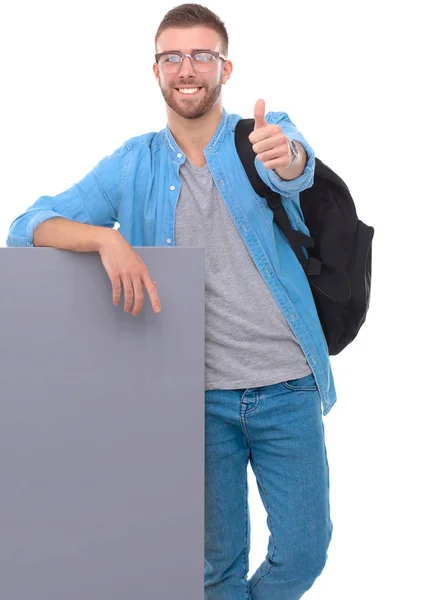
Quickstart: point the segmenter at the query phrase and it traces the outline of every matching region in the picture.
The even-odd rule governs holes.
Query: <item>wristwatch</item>
[[[289,165],[288,164],[288,168],[295,164],[298,160],[300,155],[300,152],[299,147],[297,142],[289,138],[288,139],[289,145],[291,153],[291,161]]]

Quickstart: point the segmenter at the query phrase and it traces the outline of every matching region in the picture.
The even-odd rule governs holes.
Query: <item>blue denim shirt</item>
[[[132,137],[111,154],[100,161],[85,177],[68,189],[55,196],[42,196],[12,223],[7,238],[7,246],[33,246],[33,233],[37,226],[48,218],[59,216],[84,223],[108,227],[120,223],[120,233],[133,246],[175,246],[175,213],[180,187],[179,167],[185,159],[168,126],[163,130]],[[234,137],[235,125],[241,117],[223,110],[221,121],[204,151],[204,155],[216,185],[255,264],[297,339],[315,376],[323,408],[323,415],[327,414],[337,399],[327,346],[308,281],[301,266],[285,236],[273,222],[273,215],[265,199],[255,193],[246,175],[235,148]],[[314,151],[284,112],[268,112],[265,117],[269,124],[278,124],[287,136],[300,142],[306,150],[308,159],[303,174],[294,180],[284,181],[272,170],[267,170],[259,160],[255,161],[257,171],[264,182],[282,196],[282,200],[293,227],[309,235],[300,206],[300,192],[313,184],[315,160]]]

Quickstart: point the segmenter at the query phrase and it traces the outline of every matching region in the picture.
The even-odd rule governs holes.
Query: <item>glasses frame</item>
[[[191,54],[187,53],[182,53],[179,51],[166,51],[159,53],[155,54],[155,60],[157,64],[158,64],[161,57],[168,54],[174,54],[180,56],[181,60],[177,70],[166,74],[174,74],[178,72],[182,67],[184,58],[186,57],[190,58],[191,64],[194,71],[198,73],[203,73],[210,72],[214,69],[217,59],[227,60],[227,58],[219,52],[208,49],[197,49],[199,50],[194,50]],[[203,53],[210,53],[214,58],[214,63],[212,68],[208,71],[197,71],[194,65],[193,59],[195,54],[200,54]]]

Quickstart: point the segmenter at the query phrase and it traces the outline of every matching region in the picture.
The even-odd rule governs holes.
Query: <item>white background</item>
[[[231,3],[217,0],[206,4],[224,20],[230,36],[229,56],[235,71],[223,90],[224,108],[250,118],[256,99],[265,98],[267,110],[285,110],[321,158],[346,181],[355,200],[360,219],[375,227],[371,305],[366,323],[354,343],[332,360],[339,400],[324,421],[330,472],[330,497],[334,530],[326,567],[306,596],[309,600],[448,599],[448,586],[445,575],[447,528],[446,357],[446,211],[447,67],[446,22],[442,17],[442,2],[353,1],[261,2]],[[164,14],[176,4],[166,2],[98,0],[76,1],[11,2],[0,14],[1,86],[1,179],[0,244],[4,246],[11,221],[42,195],[53,195],[71,186],[129,137],[166,126],[165,106],[152,72],[155,31]],[[268,537],[265,512],[249,468],[249,487],[252,530],[249,577],[265,557]]]

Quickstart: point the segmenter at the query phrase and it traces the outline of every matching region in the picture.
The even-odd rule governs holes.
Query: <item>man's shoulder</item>
[[[160,143],[163,135],[165,135],[165,128],[157,132],[148,132],[131,137],[127,139],[123,142],[122,147],[123,147],[130,151],[140,150],[143,147],[157,147]]]

